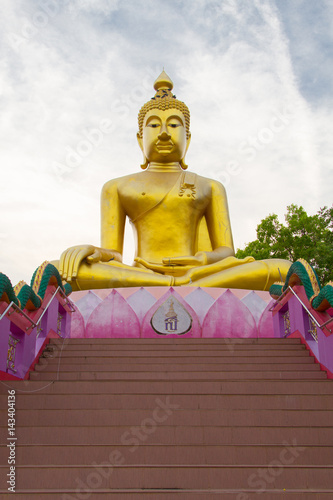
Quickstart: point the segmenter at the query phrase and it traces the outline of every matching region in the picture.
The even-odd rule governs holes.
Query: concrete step
[[[215,381],[98,381],[98,392],[100,395],[105,394],[162,394],[175,396],[182,394],[207,394],[216,395],[220,394],[267,395],[295,395],[302,394],[307,395],[326,394],[333,395],[333,385],[331,380],[292,381],[273,381],[244,380],[240,381],[225,381],[221,382]],[[94,381],[53,381],[49,386],[46,382],[40,381],[28,381],[22,382],[11,381],[10,386],[17,390],[24,389],[25,392],[40,391],[40,394],[46,394],[50,395],[61,394],[81,394],[92,395],[96,393],[97,388]],[[7,387],[0,388],[2,394],[7,391]]]
[[[167,420],[168,425],[187,425],[189,422],[191,426],[235,426],[256,427],[260,426],[301,427],[319,427],[333,424],[333,410],[250,410],[174,409]],[[92,409],[83,411],[70,409],[64,410],[46,410],[20,410],[17,415],[16,422],[18,427],[38,426],[42,427],[57,426],[98,426],[135,425],[147,418],[152,418],[152,409],[138,409],[134,411],[122,410],[102,409],[97,412]],[[4,409],[0,413],[0,422],[6,422],[6,413]]]
[[[318,371],[258,371],[239,372],[235,371],[197,372],[177,372],[173,371],[143,372],[133,372],[91,371],[64,371],[62,366],[62,370],[58,372],[54,371],[45,373],[38,371],[30,372],[30,380],[52,380],[71,381],[75,380],[88,381],[105,381],[112,380],[116,381],[125,380],[160,380],[166,381],[170,380],[181,381],[190,380],[203,381],[207,380],[212,381],[241,380],[306,380],[327,379],[326,372]]]
[[[168,425],[168,420],[160,424],[151,416],[132,427],[116,425],[94,427],[84,426],[55,426],[51,428],[43,427],[17,427],[16,434],[18,442],[24,444],[73,445],[77,444],[86,445],[90,444],[97,445],[108,444],[113,447],[122,444],[132,445],[133,452],[142,443],[170,445],[199,445],[203,444],[210,445],[243,444],[251,445],[262,444],[275,445],[296,440],[298,446],[309,445],[325,446],[333,443],[333,426],[309,428],[305,426],[293,427],[276,426],[258,427],[245,426],[241,427],[219,425],[217,426]],[[0,433],[2,440],[7,436],[7,429],[1,426]]]
[[[31,375],[33,380],[6,384],[16,389],[17,485],[16,495],[25,500],[31,498],[96,498],[173,500],[219,498],[241,500],[258,498],[270,500],[327,499],[333,497],[333,397],[333,385],[297,339],[207,339],[72,339],[63,343],[60,339],[54,339]],[[7,414],[4,409],[0,414],[2,442],[6,442],[7,432],[6,422]],[[8,386],[0,386],[0,408],[6,408]],[[7,493],[5,479],[8,465],[1,468],[1,493]],[[0,449],[0,463],[6,464],[8,449],[4,445]]]
[[[70,364],[63,360],[56,362],[50,363],[48,359],[42,357],[39,363],[35,367],[35,371],[47,373],[58,373],[60,365],[61,371],[70,372],[96,372],[100,371],[125,373],[140,372],[146,373],[157,372],[171,373],[174,372],[194,372],[199,373],[219,371],[223,369],[233,373],[242,372],[258,371],[266,373],[271,370],[278,371],[307,371],[311,372],[316,371],[320,371],[320,365],[314,362],[314,357],[305,358],[305,362],[299,363],[259,363],[230,363],[221,365],[221,363],[200,363],[192,364],[188,363],[184,364],[171,362],[163,365],[154,363],[149,364],[139,363],[132,363],[127,365],[115,362],[106,366],[99,363],[93,364],[89,362]]]
[[[82,358],[78,356],[67,357],[59,356],[52,358],[40,358],[39,364],[62,366],[62,364],[81,365],[97,364],[108,368],[110,366],[126,366],[134,364],[143,364],[148,367],[150,364],[167,365],[176,363],[182,365],[189,364],[193,366],[201,364],[216,364],[223,365],[247,363],[256,364],[290,364],[313,364],[315,359],[304,352],[304,354],[293,356],[246,356],[234,356],[194,357],[195,356],[173,358],[163,357],[157,357],[153,358],[141,357],[124,358],[92,357]]]
[[[16,490],[15,497],[24,500],[36,500],[36,498],[55,500],[73,500],[85,497],[90,500],[99,500],[103,498],[114,500],[203,500],[211,499],[214,500],[220,499],[233,500],[258,500],[258,488],[250,490],[249,486],[244,489],[211,489],[176,489],[168,488],[167,490],[155,489],[144,489],[131,488],[111,490],[110,488],[102,488],[97,491],[87,487],[86,485],[85,490],[77,486],[72,489],[66,489],[42,490],[34,488],[32,489]],[[288,489],[282,488],[273,490],[271,487],[267,487],[264,492],[260,492],[260,500],[332,500],[333,489],[318,490],[310,489]],[[4,498],[10,499],[12,494],[8,494],[7,490],[0,490],[0,493],[7,494]]]
[[[280,356],[288,357],[309,356],[309,351],[300,348],[296,350],[290,349],[276,348],[276,349],[268,348],[260,350],[237,349],[207,350],[202,351],[198,350],[194,351],[190,350],[175,351],[162,349],[137,351],[138,350],[107,350],[103,349],[95,350],[70,350],[64,349],[61,351],[57,350],[53,353],[56,355],[61,352],[61,358],[89,358],[103,360],[111,360],[114,358],[144,358],[148,359],[165,358],[178,359],[178,358],[207,359],[220,359],[226,357],[258,358]],[[51,349],[44,351],[43,357],[51,357],[53,351]]]
[[[44,489],[66,488],[73,489],[79,484],[87,485],[92,491],[102,488],[123,489],[135,488],[148,489],[152,488],[161,489],[200,489],[209,487],[211,489],[247,489],[251,487],[259,492],[268,488],[279,492],[289,488],[305,490],[309,488],[323,490],[328,489],[333,491],[333,467],[285,465],[273,465],[263,471],[266,479],[260,476],[257,466],[200,466],[179,465],[175,466],[143,465],[132,466],[128,465],[98,467],[86,466],[77,467],[45,466],[33,467],[35,466],[17,467],[17,474],[25,488],[29,489],[36,488],[36,475],[38,475],[38,489]],[[5,467],[0,467],[1,472],[0,487],[5,489],[6,483]]]
[[[231,343],[227,341],[216,345],[210,344],[170,344],[137,344],[134,349],[133,344],[104,344],[92,342],[88,343],[83,343],[49,344],[46,349],[53,349],[60,350],[73,351],[76,353],[83,351],[101,351],[108,352],[121,351],[125,352],[135,350],[135,352],[161,352],[196,352],[222,352],[231,350],[236,351],[255,351],[270,350],[287,351],[291,350],[293,351],[306,350],[304,345],[298,344],[290,344],[284,345],[279,343],[275,344],[265,344]]]
[[[297,450],[297,444],[293,444],[293,440],[286,445],[281,444],[275,445],[176,445],[158,445],[141,443],[135,452],[131,452],[132,446],[124,445],[119,445],[115,448],[105,445],[43,445],[31,444],[27,445],[19,444],[16,448],[16,461],[17,465],[27,464],[32,465],[90,465],[94,462],[99,464],[107,462],[113,463],[116,457],[115,450],[125,457],[125,463],[129,465],[144,464],[176,465],[181,464],[244,465],[258,464],[258,468],[278,459],[288,461],[294,458],[293,465],[325,465],[333,463],[333,448],[329,446],[304,446],[300,454]],[[8,458],[8,450],[7,446],[0,446],[0,463],[5,464]]]
[[[168,397],[172,403],[176,403],[183,409],[250,409],[283,410],[287,409],[320,410],[333,409],[333,399],[331,395],[322,394],[300,395],[276,395],[266,394],[262,395],[244,394],[237,395],[231,394],[223,394],[213,395],[201,394],[197,395],[181,394],[169,397],[164,394],[98,394],[96,389],[95,394],[89,394],[88,398],[86,394],[49,394],[45,389],[41,397],[40,391],[21,393],[17,392],[16,405],[16,410],[31,409],[36,411],[42,409],[58,409],[62,410],[75,409],[85,410],[90,409],[100,410],[109,409],[125,409],[129,410],[146,409],[154,409],[157,405],[156,401],[160,400],[166,402]],[[8,395],[0,396],[0,408],[6,408],[8,403]]]
[[[211,345],[215,346],[220,344],[222,345],[226,343],[231,344],[261,344],[274,345],[278,344],[284,346],[293,344],[302,345],[300,339],[296,338],[237,338],[200,338],[196,339],[186,338],[166,338],[162,336],[158,338],[122,338],[86,338],[62,339],[54,338],[50,339],[50,344],[71,344],[75,345],[86,344],[90,344],[133,345],[171,345],[184,345],[188,346],[193,345]]]

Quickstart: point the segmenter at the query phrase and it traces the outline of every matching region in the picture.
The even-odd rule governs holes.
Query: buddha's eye
[[[180,126],[180,124],[175,123],[171,123],[168,125],[172,128],[176,128]]]
[[[156,123],[151,123],[147,126],[149,126],[153,128],[156,128],[160,125]]]

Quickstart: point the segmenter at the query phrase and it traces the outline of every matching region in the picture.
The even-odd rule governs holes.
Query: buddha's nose
[[[170,138],[171,137],[169,133],[168,132],[166,124],[162,124],[161,128],[160,133],[158,136],[159,139],[162,140],[166,140]]]

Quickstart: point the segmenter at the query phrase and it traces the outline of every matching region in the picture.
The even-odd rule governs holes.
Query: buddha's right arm
[[[101,195],[101,247],[105,249],[110,249],[122,255],[126,216],[125,211],[121,203],[118,191],[119,181],[118,179],[112,180],[106,183],[103,187]]]
[[[69,281],[77,277],[80,265],[84,261],[90,264],[97,262],[107,262],[111,260],[122,262],[122,255],[125,220],[126,216],[119,199],[118,192],[118,183],[116,179],[105,184],[102,190],[101,199],[101,247],[96,247],[92,245],[82,245],[71,247],[64,251],[60,257],[59,266],[59,273],[64,280]]]

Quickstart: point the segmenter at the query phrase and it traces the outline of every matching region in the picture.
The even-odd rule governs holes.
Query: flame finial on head
[[[162,72],[159,76],[155,81],[154,84],[154,88],[157,92],[161,89],[163,90],[167,90],[171,91],[173,88],[173,83],[169,76],[165,73],[164,68]]]

